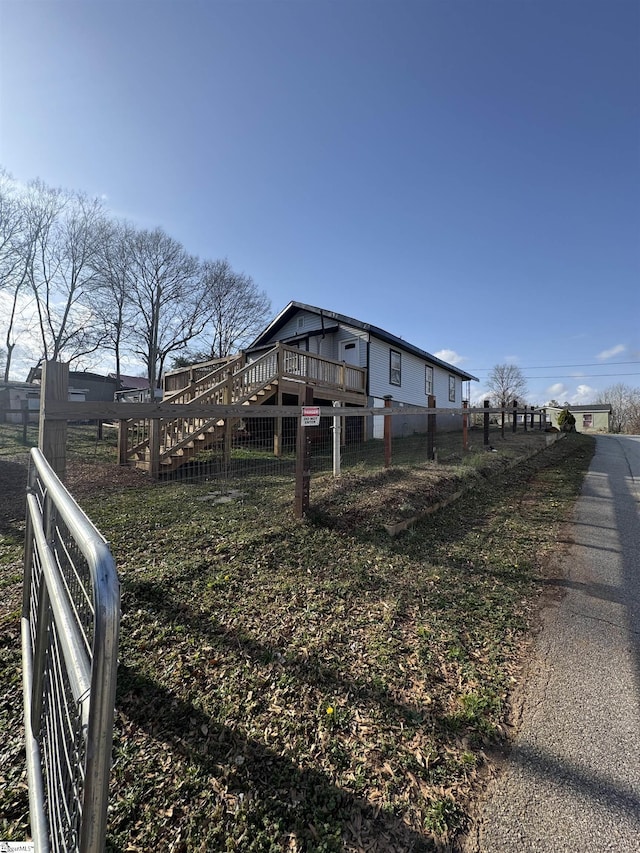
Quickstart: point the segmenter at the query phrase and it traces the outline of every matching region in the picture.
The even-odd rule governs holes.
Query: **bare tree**
[[[492,369],[488,377],[487,386],[490,393],[490,399],[494,406],[504,406],[515,400],[523,401],[527,393],[527,381],[520,368],[511,364],[498,364]]]
[[[161,228],[152,231],[144,230],[136,232],[130,244],[132,254],[129,278],[129,287],[136,314],[132,337],[135,351],[142,359],[146,367],[150,388],[158,387],[165,361],[169,354],[182,349],[203,330],[210,315],[202,309],[202,279],[198,260],[187,253],[180,243],[166,234]]]
[[[30,258],[32,254],[32,242],[24,201],[15,182],[6,171],[0,171],[0,290],[3,303],[5,357],[3,361],[4,380],[9,381],[13,353],[16,346],[20,327],[24,332],[24,323],[21,323],[25,300],[25,287]]]
[[[97,250],[97,238],[104,216],[101,202],[79,193],[68,193],[58,189],[52,189],[37,181],[29,187],[28,214],[32,246],[28,272],[28,282],[35,299],[42,358],[56,360],[64,356],[70,362],[97,350],[103,341],[103,330],[93,321],[90,304],[90,293],[95,284],[95,258]]]
[[[24,227],[24,212],[15,183],[9,174],[0,168],[0,290],[12,287],[16,270],[20,266],[21,256],[19,250],[20,242]]]
[[[137,234],[132,225],[123,222],[105,221],[99,232],[97,252],[93,262],[96,274],[95,288],[92,293],[92,310],[104,329],[103,348],[114,353],[116,373],[116,388],[120,387],[122,357],[134,331],[134,302],[131,289],[131,283],[135,278],[133,270],[133,245]]]
[[[618,383],[604,390],[598,397],[598,403],[611,405],[612,410],[611,417],[611,432],[616,433],[636,434],[640,430],[640,389],[635,389],[622,383]]]
[[[205,261],[202,266],[203,282],[205,290],[202,306],[211,318],[208,328],[207,337],[211,341],[207,357],[213,359],[230,355],[251,341],[262,328],[271,309],[271,303],[264,291],[260,291],[251,277],[233,270],[228,260]]]

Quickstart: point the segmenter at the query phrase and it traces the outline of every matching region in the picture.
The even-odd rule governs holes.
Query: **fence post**
[[[506,401],[502,400],[501,403],[501,437],[504,441],[505,429],[505,411]]]
[[[333,416],[333,476],[337,478],[341,473],[341,426],[342,418],[339,416]],[[341,405],[340,401],[334,401],[332,406],[337,407]]]
[[[232,421],[228,415],[225,415],[224,420],[223,457],[223,463],[226,471],[229,468],[231,460],[232,431],[231,433]],[[228,368],[225,378],[226,380],[223,395],[224,405],[230,406],[233,401],[233,372]]]
[[[436,418],[436,414],[427,414],[427,458],[431,461],[435,459],[435,454]],[[436,408],[436,400],[435,396],[430,394],[428,397],[428,408]]]
[[[485,411],[483,415],[483,424],[484,432],[483,443],[485,447],[489,445],[489,410],[490,402],[488,399],[484,399],[484,405]]]
[[[48,403],[54,401],[68,401],[68,363],[52,361],[46,361],[42,367],[39,433],[38,447],[59,478],[64,479],[66,468],[66,454],[67,420],[46,420],[46,408]]]
[[[118,456],[118,463],[121,467],[127,464],[128,438],[128,421],[120,419],[118,422],[118,446],[117,450]]]
[[[301,412],[298,416],[296,450],[296,470],[294,514],[297,519],[303,518],[309,508],[310,488],[310,446],[307,436],[307,429],[302,424]],[[305,385],[303,405],[313,405],[313,388]]]
[[[517,409],[518,403],[514,399],[512,404],[513,410],[512,432],[516,434],[517,426]]]
[[[463,411],[462,421],[463,431],[463,451],[467,452],[468,448],[468,415]],[[468,401],[464,400],[462,404],[464,409],[468,409]]]
[[[385,413],[384,418],[384,467],[389,468],[391,464],[391,441],[392,425],[391,416]],[[385,408],[391,408],[392,397],[391,395],[384,395],[384,404]]]
[[[27,442],[27,433],[29,414],[28,404],[28,400],[21,400],[22,432],[22,444],[26,446]]]
[[[159,458],[160,450],[160,420],[154,416],[149,422],[149,476],[153,479],[158,479],[159,475],[160,462]]]
[[[530,425],[532,432],[534,428],[534,414],[535,406],[532,405],[530,408],[531,408],[530,419]]]

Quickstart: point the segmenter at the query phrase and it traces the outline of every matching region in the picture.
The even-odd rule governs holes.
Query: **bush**
[[[559,413],[557,421],[559,429],[563,432],[575,432],[575,427],[576,419],[568,409],[564,409]]]

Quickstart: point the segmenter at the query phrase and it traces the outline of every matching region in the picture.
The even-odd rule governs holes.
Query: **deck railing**
[[[39,450],[31,450],[28,491],[23,606],[21,623],[24,691],[24,713],[31,830],[36,851],[70,851],[77,853],[100,853],[104,851],[115,697],[119,622],[119,584],[114,564],[106,543],[63,486]]]

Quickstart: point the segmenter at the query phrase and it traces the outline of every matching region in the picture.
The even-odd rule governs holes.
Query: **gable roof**
[[[442,367],[466,380],[478,381],[478,377],[468,373],[453,365],[440,359],[429,353],[378,327],[344,315],[292,300],[258,336],[247,349],[251,350],[259,347],[272,337],[299,311],[305,311],[317,314],[324,320],[335,323],[341,323],[359,329],[372,335],[377,338],[418,356],[434,364]],[[325,331],[330,331],[330,327],[326,326]]]
[[[610,413],[612,410],[611,404],[592,404],[590,405],[582,405],[556,406],[552,406],[548,405],[544,408],[561,411],[568,408],[570,412],[606,412]]]

